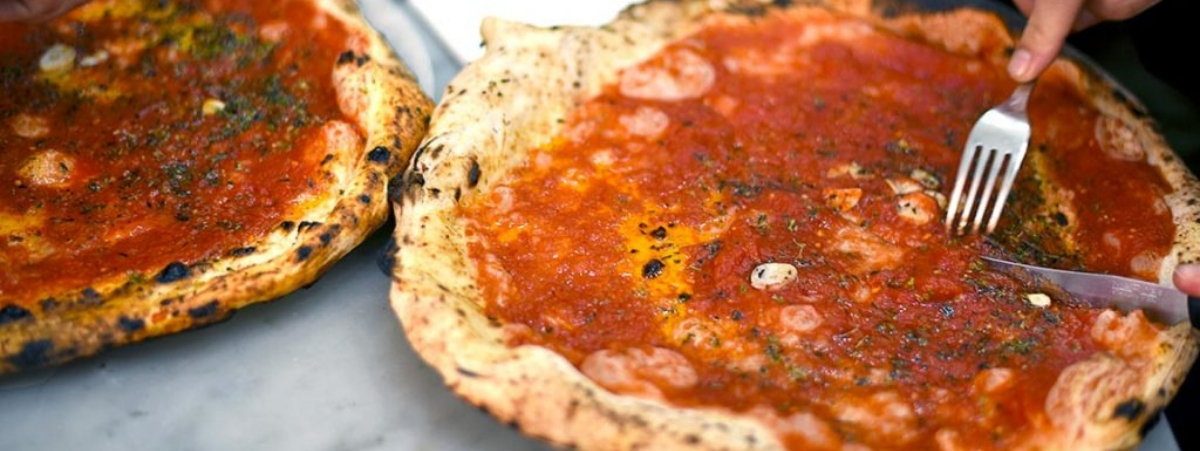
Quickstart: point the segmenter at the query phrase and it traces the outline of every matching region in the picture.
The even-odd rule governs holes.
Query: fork
[[[945,225],[956,233],[978,233],[985,216],[989,210],[990,214],[984,233],[990,233],[994,230],[1023,160],[1026,154],[1031,133],[1026,111],[1027,103],[1034,83],[1020,84],[1007,100],[984,113],[975,124],[968,136],[945,217]],[[1002,175],[998,192],[994,192],[998,180]],[[964,198],[964,189],[969,179],[970,185]]]

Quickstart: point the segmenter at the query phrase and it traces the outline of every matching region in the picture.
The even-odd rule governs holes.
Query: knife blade
[[[983,256],[982,258],[995,268],[1020,277],[1022,272],[1050,283],[1080,300],[1097,307],[1112,308],[1125,312],[1140,310],[1151,320],[1173,325],[1189,320],[1194,327],[1200,327],[1200,298],[1192,297],[1174,288],[1140,280],[1111,275],[1054,269],[1014,262]]]

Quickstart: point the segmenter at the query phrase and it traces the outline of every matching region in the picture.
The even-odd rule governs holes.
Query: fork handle
[[[1018,85],[1017,87],[1009,98],[1005,103],[1005,106],[1015,112],[1024,113],[1026,110],[1028,101],[1036,82],[1029,82]]]

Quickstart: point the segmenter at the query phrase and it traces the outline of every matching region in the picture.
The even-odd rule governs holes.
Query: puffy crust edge
[[[618,69],[644,59],[669,42],[696,29],[707,15],[728,7],[744,15],[763,11],[765,2],[653,1],[626,9],[614,22],[599,28],[562,27],[545,29],[488,18],[481,27],[488,52],[454,78],[433,116],[432,130],[418,149],[394,198],[397,222],[391,303],[414,349],[441,374],[450,389],[503,422],[555,445],[591,450],[646,449],[783,449],[775,435],[761,424],[717,410],[678,409],[655,401],[615,395],[601,388],[552,351],[536,346],[507,347],[498,324],[484,315],[476,281],[477,268],[467,254],[468,238],[455,213],[459,203],[483,191],[526,160],[527,152],[554,137],[565,114],[615,78]],[[1167,282],[1175,262],[1200,260],[1196,199],[1200,186],[1156,132],[1141,106],[1100,75],[1063,60],[1056,65],[1078,80],[1106,113],[1117,115],[1131,124],[1175,191],[1168,199],[1177,223],[1176,252],[1162,263]],[[1134,393],[1142,393],[1149,414],[1162,407],[1173,396],[1196,355],[1196,334],[1189,326],[1178,325],[1163,334],[1163,347]],[[825,1],[831,7],[873,19],[898,32],[920,32],[928,18],[881,19],[889,10],[874,9],[868,0]],[[1095,449],[1137,446],[1142,426],[1156,415],[1146,414],[1124,421],[1094,421],[1089,427],[1105,428],[1114,440]],[[962,26],[961,22],[931,15],[934,26],[945,31]],[[1049,438],[1038,449],[1074,449]],[[996,21],[986,20],[971,25],[1002,28]]]
[[[421,90],[413,74],[398,59],[378,32],[369,26],[352,0],[310,0],[320,9],[343,23],[356,40],[338,66],[348,66],[344,79],[350,90],[366,96],[366,109],[353,122],[365,139],[362,148],[329,149],[335,159],[320,170],[339,173],[342,183],[332,186],[313,207],[300,211],[265,236],[228,251],[219,258],[190,264],[174,263],[161,270],[146,268],[158,274],[147,281],[119,280],[100,281],[86,288],[54,297],[60,300],[70,300],[59,307],[50,306],[15,320],[0,323],[0,374],[66,362],[108,349],[221,321],[247,305],[272,300],[315,282],[329,268],[386,221],[390,212],[387,200],[388,181],[401,171],[427,129],[432,102]]]

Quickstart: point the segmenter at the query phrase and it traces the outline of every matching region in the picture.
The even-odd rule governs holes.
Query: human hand
[[[1008,66],[1008,72],[1013,79],[1022,83],[1030,81],[1039,75],[1050,65],[1061,49],[1069,32],[1081,30],[1103,21],[1124,20],[1132,17],[1144,11],[1160,0],[1014,0],[1014,4],[1030,18]]]
[[[35,22],[49,20],[69,11],[88,0],[0,0],[0,22],[15,21]]]
[[[1177,267],[1174,272],[1173,277],[1173,281],[1177,288],[1191,296],[1196,296],[1200,297],[1200,264],[1185,264]]]

